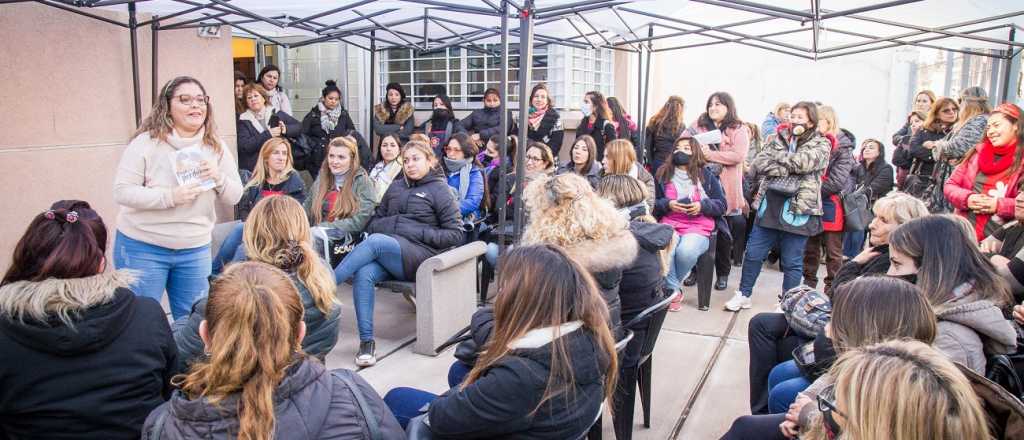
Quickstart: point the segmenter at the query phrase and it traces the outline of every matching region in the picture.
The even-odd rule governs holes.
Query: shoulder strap
[[[335,377],[343,381],[353,395],[360,410],[364,417],[370,436],[370,440],[384,440],[379,429],[379,423],[372,408],[370,407],[357,384],[346,375],[342,374],[336,370],[330,372]]]

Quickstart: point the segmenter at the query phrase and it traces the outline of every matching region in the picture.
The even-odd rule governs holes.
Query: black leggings
[[[728,238],[724,231],[719,231],[717,237],[715,263],[716,273],[718,277],[728,277],[730,273],[732,261],[742,261],[743,257],[742,247],[745,247],[747,227],[747,218],[740,213],[739,215],[726,216],[722,218],[728,223],[731,234],[731,239]],[[741,248],[738,252],[737,258],[737,248]]]
[[[772,369],[778,364],[792,359],[792,351],[797,347],[812,340],[796,334],[790,329],[787,321],[782,313],[759,313],[752,318],[749,324],[748,331],[749,357],[750,355],[749,374],[751,414],[768,414],[768,376]]]
[[[721,438],[721,440],[788,440],[782,433],[779,426],[785,419],[785,414],[772,414],[768,415],[753,415],[741,416],[734,421],[729,430]]]

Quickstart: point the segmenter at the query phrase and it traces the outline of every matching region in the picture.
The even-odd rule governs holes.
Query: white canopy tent
[[[154,31],[224,25],[287,49],[327,41],[342,41],[370,52],[372,79],[376,53],[393,48],[407,48],[426,53],[452,47],[495,53],[481,44],[500,42],[502,95],[508,94],[508,44],[516,40],[521,58],[520,76],[531,79],[533,45],[555,44],[580,48],[606,48],[638,54],[639,64],[638,101],[640,130],[644,125],[652,53],[732,43],[811,60],[819,60],[903,46],[939,49],[1006,60],[1002,86],[995,96],[1007,97],[1013,62],[1024,47],[1024,42],[1016,42],[1024,6],[1019,0],[762,0],[347,0],[339,2],[315,0],[37,0],[0,0],[0,4],[33,1],[127,28],[131,39],[136,118],[141,119],[136,30],[149,25]],[[89,12],[93,9],[129,10],[127,24]],[[528,96],[529,81],[519,81],[519,96]],[[519,149],[516,163],[521,177],[525,149]],[[528,100],[520,99],[519,115],[527,113]],[[522,213],[515,213],[516,235],[522,224]],[[503,133],[508,125],[508,112],[502,111]],[[158,32],[153,33],[152,43],[156,54]],[[520,126],[520,139],[526,138],[526,125]],[[150,18],[140,22],[137,13],[150,14]],[[368,93],[372,102],[375,91],[371,82]],[[503,178],[499,194],[506,194]],[[154,74],[159,57],[153,56]]]

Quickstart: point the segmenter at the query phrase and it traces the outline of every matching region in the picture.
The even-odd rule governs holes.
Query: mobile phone
[[[690,205],[692,202],[690,198],[691,197],[682,197],[677,200],[677,203],[685,205]]]

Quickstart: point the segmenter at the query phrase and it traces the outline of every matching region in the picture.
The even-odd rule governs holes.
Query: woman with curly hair
[[[619,214],[612,202],[599,196],[582,176],[571,173],[549,178],[540,178],[526,187],[523,199],[531,217],[522,238],[522,245],[543,244],[553,244],[563,247],[569,255],[594,276],[602,295],[608,304],[612,328],[617,330],[620,324],[620,310],[619,287],[623,271],[629,267],[636,257],[638,250],[637,241],[628,229],[628,220]]]

